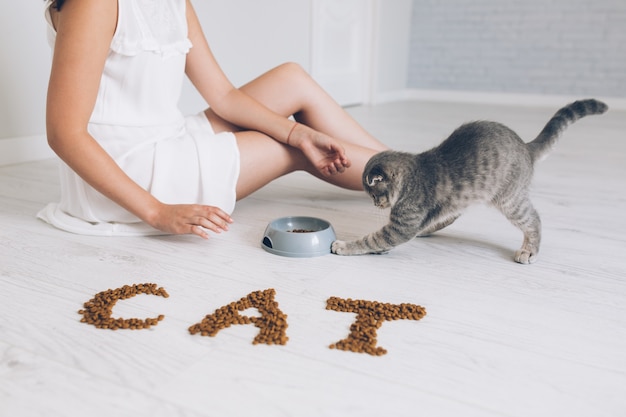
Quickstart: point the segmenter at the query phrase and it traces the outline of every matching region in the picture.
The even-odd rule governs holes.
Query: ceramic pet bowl
[[[266,228],[261,246],[267,251],[273,254],[288,257],[314,257],[329,254],[332,242],[336,240],[336,236],[332,225],[327,221],[319,218],[298,216],[279,218],[271,221]]]

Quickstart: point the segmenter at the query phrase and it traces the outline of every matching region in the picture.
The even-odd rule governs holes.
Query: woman
[[[64,162],[61,167],[62,200],[41,210],[41,218],[62,229],[84,234],[129,235],[157,233],[194,234],[207,239],[209,230],[218,233],[228,230],[235,201],[245,197],[276,178],[297,170],[304,170],[335,185],[360,190],[362,169],[369,157],[387,148],[363,129],[296,64],[283,64],[238,89],[233,87],[214,59],[190,1],[102,0],[95,2],[76,0],[47,0],[45,11],[54,50],[47,102],[47,132],[49,145]],[[176,106],[185,73],[211,108],[197,115],[183,118]]]

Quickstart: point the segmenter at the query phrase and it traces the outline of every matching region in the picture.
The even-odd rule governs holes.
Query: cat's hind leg
[[[515,261],[521,264],[531,264],[537,260],[541,238],[541,219],[527,195],[526,196],[515,198],[497,205],[501,212],[508,218],[511,223],[517,227],[523,232],[524,238],[522,246],[515,254]]]

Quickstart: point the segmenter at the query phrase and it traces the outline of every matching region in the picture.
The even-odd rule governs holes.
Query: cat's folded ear
[[[378,165],[376,166],[375,166],[367,173],[366,178],[366,183],[371,187],[372,187],[378,183],[384,181],[385,176],[384,175],[382,168]]]
[[[377,175],[372,177],[368,176],[367,179],[367,184],[371,187],[372,187],[379,182],[381,182],[383,179],[382,175]]]

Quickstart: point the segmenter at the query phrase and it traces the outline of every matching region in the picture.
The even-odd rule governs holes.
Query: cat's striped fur
[[[529,198],[529,187],[532,179],[534,163],[547,155],[567,126],[585,116],[604,113],[608,108],[607,104],[593,99],[574,102],[560,109],[549,121],[536,139],[528,143],[523,142],[515,132],[500,123],[485,121],[477,121],[462,125],[437,147],[419,154],[391,151],[386,151],[373,156],[365,167],[363,175],[363,186],[373,199],[375,205],[381,208],[391,208],[389,222],[379,230],[355,241],[334,241],[331,252],[341,255],[354,255],[370,253],[383,253],[418,236],[425,236],[451,224],[470,205],[476,203],[488,203],[499,209],[524,235],[523,246],[515,253],[515,261],[526,265],[536,260],[541,240],[541,221]]]

